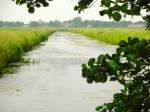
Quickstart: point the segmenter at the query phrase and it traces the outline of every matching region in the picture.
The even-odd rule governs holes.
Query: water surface
[[[29,64],[19,67],[15,74],[7,76],[6,74],[0,81],[0,112],[95,112],[95,107],[100,104],[111,101],[114,93],[120,89],[120,87],[117,83],[95,84],[88,84],[81,76],[81,64],[86,63],[88,59],[92,57],[96,57],[102,53],[108,53],[112,54],[115,50],[116,46],[100,44],[95,41],[91,40],[77,34],[66,32],[56,32],[50,36],[48,41],[43,43],[44,45],[28,53],[27,57],[41,62],[37,64]]]

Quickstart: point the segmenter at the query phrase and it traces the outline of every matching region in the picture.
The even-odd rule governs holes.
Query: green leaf
[[[102,15],[108,14],[108,10],[103,10],[98,13],[102,16],[104,16]]]
[[[148,45],[148,42],[144,39],[143,39],[137,43],[136,46],[137,49],[141,50],[146,46]]]
[[[140,40],[137,38],[133,38],[132,42],[135,44],[139,42]]]
[[[90,60],[89,58],[88,64],[91,68],[92,67],[95,61],[95,58],[91,58]]]
[[[132,37],[128,37],[128,42],[129,44],[132,40]]]
[[[85,69],[87,68],[86,64],[82,64],[82,68]]]
[[[49,5],[49,3],[47,2],[43,2],[43,6],[46,7],[50,6]]]
[[[100,55],[99,57],[98,55],[97,63],[101,65],[103,64],[106,58],[106,56],[104,55]]]
[[[123,40],[122,39],[119,43],[120,48],[121,47],[125,47],[127,44],[127,42]]]
[[[114,106],[114,104],[112,103],[107,103],[104,105],[108,108],[106,109],[112,110]]]
[[[20,0],[16,0],[16,1],[17,6],[20,2]]]
[[[110,71],[110,72],[117,73],[117,70],[119,70],[119,65],[113,60],[109,60],[111,61],[106,62],[107,66]]]
[[[141,8],[139,6],[133,5],[133,7],[131,7],[131,14],[136,15],[140,15]]]
[[[115,77],[112,77],[111,76],[110,81],[115,81],[119,78]]]
[[[19,4],[19,5],[23,5],[22,4],[26,3],[26,0],[21,0]]]
[[[114,12],[112,15],[113,19],[116,21],[120,21],[121,19],[121,14],[118,12]]]
[[[38,2],[36,5],[37,8],[41,7],[41,6]]]
[[[27,5],[28,11],[31,6],[30,2],[29,4],[28,2]]]
[[[148,41],[148,44],[150,44],[150,38]]]
[[[119,47],[118,49],[117,47],[117,53],[118,55],[122,55],[123,52],[124,54],[125,50],[123,47]]]
[[[87,82],[90,84],[93,83],[94,80],[91,78],[87,78]]]
[[[76,6],[75,5],[74,10],[78,10],[79,8],[80,7]]]
[[[134,61],[135,62],[137,58],[135,54],[128,54],[127,57],[129,61]]]
[[[111,8],[115,11],[120,11],[120,6],[118,5],[116,5]]]
[[[105,74],[99,74],[95,76],[95,82],[98,83],[98,82],[105,83],[107,80],[107,75]]]
[[[28,9],[29,13],[34,13],[34,9],[35,8],[31,7]]]
[[[128,10],[128,5],[129,4],[125,3],[121,6],[121,11],[123,12],[127,12]]]
[[[101,106],[96,107],[96,111],[99,111],[103,109],[103,105]]]
[[[109,0],[102,0],[101,3],[103,5],[107,7],[110,7],[111,1]]]

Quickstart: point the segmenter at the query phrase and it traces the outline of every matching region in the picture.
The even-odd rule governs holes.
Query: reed
[[[52,29],[44,28],[37,28],[39,29],[33,28],[20,28],[22,29],[16,28],[1,28],[0,31],[0,72],[2,73],[3,68],[7,67],[10,64],[14,62],[17,62],[21,60],[24,53],[25,52],[31,50],[31,49],[42,41],[48,39],[48,35],[56,30]]]
[[[89,37],[90,39],[94,39],[99,41],[102,42],[114,44],[119,44],[117,43],[121,40],[127,40],[129,36],[130,37],[137,37],[141,39],[143,38],[146,39],[150,39],[150,31],[146,31],[144,28],[71,28],[73,29],[69,29],[69,31],[81,34],[82,35]]]

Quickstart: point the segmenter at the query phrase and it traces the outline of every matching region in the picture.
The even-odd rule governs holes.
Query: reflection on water
[[[108,82],[105,84],[87,84],[85,80],[81,76],[81,64],[87,62],[88,58],[92,57],[96,57],[102,53],[108,53],[112,54],[115,50],[116,46],[108,45],[101,45],[94,41],[89,40],[80,35],[66,32],[56,32],[50,37],[48,41],[44,43],[41,47],[37,48],[32,51],[28,53],[26,57],[32,59],[41,61],[37,64],[28,64],[20,67],[17,72],[10,76],[6,76],[0,80],[0,112],[94,112],[96,106],[105,102],[108,102],[112,100],[112,95],[116,92],[120,90],[121,86],[117,83],[112,83]]]

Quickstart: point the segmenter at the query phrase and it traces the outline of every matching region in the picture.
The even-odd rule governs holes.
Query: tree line
[[[135,26],[133,27],[138,26],[143,27],[145,26],[145,22],[141,21],[134,22],[128,21],[121,21],[117,22],[113,21],[107,21],[91,20],[83,20],[79,17],[75,17],[74,19],[62,22],[57,20],[47,22],[41,21],[43,20],[36,21],[32,21],[27,24],[26,24],[23,22],[12,22],[4,21],[0,21],[0,27],[63,27],[67,28],[72,27],[127,27],[132,26],[130,27]]]

